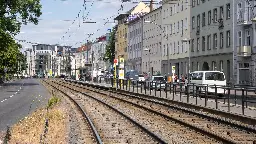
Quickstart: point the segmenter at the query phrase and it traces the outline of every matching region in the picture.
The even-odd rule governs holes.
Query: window
[[[183,35],[183,27],[184,23],[183,25],[183,20],[181,20],[181,35]]]
[[[231,41],[230,31],[229,29],[226,33],[226,34],[227,47],[230,47],[231,43],[230,39]]]
[[[185,17],[184,27],[187,31],[187,29],[188,25],[187,27],[188,23],[188,19],[186,18]]]
[[[212,70],[215,71],[216,69],[216,62],[214,61],[212,61]]]
[[[170,8],[170,16],[172,16],[173,12],[173,10],[171,6]]]
[[[191,46],[191,52],[194,52],[194,39],[192,39]]]
[[[205,80],[211,80],[220,81],[224,81],[225,79],[224,74],[219,72],[206,72],[205,75]]]
[[[213,36],[213,48],[217,49],[217,34],[216,32]]]
[[[192,0],[192,7],[195,7],[196,3],[196,0]]]
[[[205,11],[202,15],[202,26],[205,26]]]
[[[190,78],[191,76],[191,80],[202,80],[203,78],[203,73],[201,72],[197,73],[191,73]],[[192,61],[192,63],[193,63],[193,62]],[[193,70],[193,67],[192,68]]]
[[[181,53],[185,52],[184,51],[184,45],[182,41],[181,43]]]
[[[226,19],[230,19],[230,14],[231,12],[230,7],[230,3],[226,5]]]
[[[217,8],[215,8],[213,12],[213,22],[216,23],[218,21],[217,16]]]
[[[223,48],[224,44],[224,36],[222,31],[220,34],[220,48]]]
[[[210,50],[211,50],[211,35],[208,35],[207,38],[207,49]]]
[[[197,5],[200,5],[200,0],[197,0]]]
[[[221,19],[223,20],[224,18],[224,9],[222,5],[220,8],[220,16],[219,14],[220,18]]]
[[[175,23],[172,25],[174,26],[173,30],[173,34],[175,34],[176,29],[175,28]]]
[[[201,50],[200,49],[200,38],[197,38],[197,51]]]
[[[173,47],[174,55],[176,52],[176,45],[174,41]]]
[[[182,12],[184,8],[183,7],[183,2],[182,0],[181,6],[181,10]]]
[[[242,46],[242,32],[240,30],[238,33],[238,37],[237,46]]]
[[[177,23],[177,33],[179,33],[179,29],[180,25],[179,24],[179,20]]]
[[[211,11],[208,11],[208,25],[212,24],[211,23]]]
[[[173,33],[172,24],[170,24],[170,33],[172,36]]]
[[[202,51],[205,51],[205,36],[203,36],[202,39]]]
[[[180,45],[178,40],[178,43],[177,46],[178,44],[177,49],[177,55],[179,53]]]
[[[197,71],[199,71],[200,70],[199,63],[198,61],[197,63]]]
[[[251,45],[251,41],[250,32],[249,30],[246,30],[246,46],[250,46]]]
[[[200,28],[200,15],[197,15],[197,28]]]
[[[220,70],[222,73],[223,69],[223,61],[221,59],[220,64]]]
[[[193,15],[192,20],[192,29],[196,28],[195,27],[195,17]]]

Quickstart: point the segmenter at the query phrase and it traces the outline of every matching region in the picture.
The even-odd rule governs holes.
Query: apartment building
[[[254,81],[255,74],[252,74],[254,70],[254,64],[252,58],[252,53],[253,39],[253,30],[252,20],[256,11],[252,8],[255,4],[254,0],[253,2],[241,0],[209,0],[192,0],[191,21],[191,50],[190,48],[191,56],[191,70],[217,70],[222,71],[225,73],[227,81],[234,83],[252,84],[255,80]]]
[[[115,58],[119,58],[121,57],[125,59],[125,65],[127,65],[126,61],[128,60],[128,45],[127,47],[128,42],[127,39],[128,25],[126,24],[127,22],[128,21],[135,18],[141,13],[147,13],[151,10],[150,9],[145,3],[141,2],[134,7],[130,10],[124,14],[121,14],[114,19],[115,20],[117,21],[116,39],[115,46]]]
[[[33,52],[32,48],[29,48],[25,50],[24,53],[24,54],[26,58],[27,64],[27,68],[24,73],[27,75],[31,76],[35,75],[35,62],[34,57],[35,59],[34,54],[34,50]]]
[[[172,67],[175,66],[175,74],[179,75],[184,74],[182,75],[188,74],[189,70],[189,51],[188,53],[189,46],[189,42],[185,42],[182,40],[189,38],[191,33],[189,28],[190,24],[190,13],[191,11],[190,0],[182,0],[174,2],[171,1],[173,0],[165,0],[167,1],[163,1],[162,8],[162,27],[164,32],[162,35],[162,73],[164,74],[168,74],[168,75],[172,74]]]
[[[143,29],[142,40],[142,72],[149,72],[154,75],[161,73],[161,62],[162,58],[161,53],[162,35],[163,31],[160,30],[162,23],[162,7],[160,7],[144,15],[143,18],[142,31]]]
[[[127,66],[127,70],[135,70],[139,72],[140,73],[142,69],[141,70],[142,61],[143,41],[142,42],[143,32],[143,18],[139,17],[137,17],[137,18],[130,21],[129,20],[128,27],[128,57]]]

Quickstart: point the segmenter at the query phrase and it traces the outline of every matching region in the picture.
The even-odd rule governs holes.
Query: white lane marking
[[[5,101],[3,100],[0,102],[3,103]]]
[[[17,92],[14,93],[17,94]]]
[[[12,98],[14,96],[12,95],[9,97]]]
[[[18,91],[20,91],[19,89]]]
[[[20,88],[21,90],[21,87]]]

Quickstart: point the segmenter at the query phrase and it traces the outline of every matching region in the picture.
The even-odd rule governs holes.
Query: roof
[[[114,17],[114,20],[120,20],[125,18],[129,16],[129,14],[122,14],[118,15],[115,19]]]

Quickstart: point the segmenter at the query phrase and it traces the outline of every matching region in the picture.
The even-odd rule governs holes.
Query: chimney
[[[153,11],[153,0],[150,0],[150,12]]]

